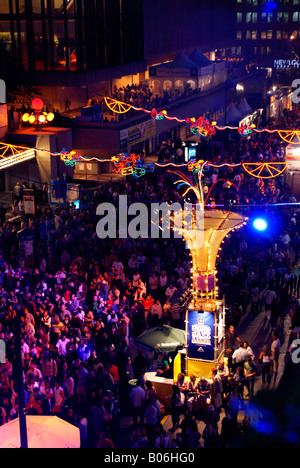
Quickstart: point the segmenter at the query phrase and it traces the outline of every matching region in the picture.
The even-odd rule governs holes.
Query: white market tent
[[[56,416],[26,416],[26,422],[28,445],[28,449],[37,448],[80,448],[80,432],[78,427],[72,425]],[[18,418],[0,427],[0,448],[21,448],[20,429],[20,423]]]
[[[238,125],[239,123],[242,119],[243,118],[241,114],[237,108],[234,104],[232,104],[227,108],[226,117],[226,123],[225,120],[225,115],[224,115],[217,121],[218,125],[224,125],[233,124]]]
[[[238,112],[239,111],[243,118],[253,113],[253,110],[246,99],[247,98],[243,98],[237,107]]]
[[[189,58],[198,66],[198,87],[202,90],[206,90],[211,88],[213,83],[214,73],[215,69],[214,62],[210,61],[198,48],[195,48]]]
[[[187,85],[193,88],[197,87],[198,72],[198,68],[196,64],[190,60],[188,56],[184,52],[180,52],[173,61],[157,65],[149,68],[149,77],[152,81],[153,95],[158,94],[159,95],[166,91],[173,92],[176,90],[183,92]]]

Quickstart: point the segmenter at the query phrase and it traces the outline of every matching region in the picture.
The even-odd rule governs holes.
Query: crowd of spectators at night
[[[1,383],[0,388],[1,426],[18,415],[18,399],[14,373],[15,357],[15,320],[21,320],[22,353],[27,414],[55,414],[80,427],[82,445],[108,448],[118,443],[120,419],[124,413],[135,416],[131,380],[136,380],[146,403],[144,411],[146,435],[133,441],[135,447],[147,446],[166,447],[197,447],[200,439],[193,415],[188,412],[181,423],[182,434],[175,439],[164,433],[160,423],[163,410],[152,387],[143,380],[153,358],[133,348],[134,339],[146,329],[161,323],[184,329],[185,309],[177,306],[181,295],[190,288],[190,254],[181,240],[125,239],[99,239],[96,232],[96,206],[103,201],[112,201],[117,207],[119,194],[127,194],[129,204],[136,201],[183,202],[182,195],[175,189],[173,176],[160,170],[140,180],[132,179],[101,185],[90,199],[85,194],[79,212],[72,206],[52,210],[46,203],[38,208],[36,217],[22,222],[22,227],[27,226],[35,232],[35,253],[33,258],[25,260],[20,253],[16,225],[3,220],[0,238],[0,339],[6,343],[7,361],[0,366]],[[227,237],[218,265],[220,294],[225,294],[228,308],[227,326],[236,327],[249,306],[254,314],[266,309],[266,317],[274,331],[281,329],[285,314],[290,313],[294,328],[299,324],[299,246],[300,212],[293,206],[276,207],[271,204],[297,201],[295,197],[285,191],[283,175],[267,183],[249,175],[238,166],[225,166],[204,173],[204,190],[206,194],[218,179],[228,179],[234,183],[227,192],[222,183],[215,186],[210,195],[208,206],[212,203],[249,215],[253,205],[264,205],[264,211],[274,218],[274,236],[255,238],[247,235],[247,229]],[[276,135],[253,135],[248,139],[241,139],[227,152],[220,153],[220,145],[212,144],[205,149],[210,162],[234,164],[241,161],[283,160],[282,146]],[[223,437],[220,442],[217,426],[219,418],[218,408],[212,402],[205,420],[207,424],[203,437],[206,447],[225,444],[232,427],[230,420],[225,418]],[[226,379],[226,408],[240,386],[229,386]],[[241,432],[246,431],[246,427],[234,427]],[[271,290],[273,300],[269,303],[268,294]]]
[[[160,108],[161,106],[165,106],[177,100],[199,92],[199,90],[193,90],[187,86],[185,89],[175,89],[174,92],[170,90],[165,90],[158,94],[154,94],[149,86],[141,82],[140,84],[135,84],[124,86],[119,88],[115,87],[113,95],[113,98],[139,108],[150,110],[154,108]]]

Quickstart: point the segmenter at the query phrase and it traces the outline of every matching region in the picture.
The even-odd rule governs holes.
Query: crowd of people
[[[182,194],[175,188],[173,175],[159,170],[141,180],[129,179],[99,186],[90,200],[85,194],[79,211],[73,205],[52,209],[47,203],[41,204],[35,217],[22,220],[20,227],[2,218],[0,241],[0,339],[5,343],[6,361],[0,365],[1,382],[0,389],[1,425],[18,416],[18,397],[15,372],[15,352],[16,320],[21,321],[23,379],[27,414],[55,414],[80,427],[82,446],[112,447],[119,442],[121,416],[131,416],[133,423],[134,447],[197,447],[201,443],[194,412],[195,396],[201,396],[203,389],[199,380],[195,393],[186,387],[178,393],[179,383],[174,386],[172,414],[174,428],[183,431],[174,438],[165,433],[161,421],[164,411],[153,386],[145,380],[145,373],[153,363],[154,357],[136,349],[133,341],[146,329],[162,323],[184,329],[185,308],[179,306],[181,298],[190,286],[190,256],[182,241],[174,238],[171,242],[164,239],[99,239],[96,232],[97,217],[95,207],[103,201],[112,201],[117,207],[119,195],[127,194],[129,204],[136,201],[153,202],[183,202]],[[229,370],[214,369],[209,390],[210,403],[205,402],[205,430],[202,435],[205,447],[230,444],[229,435],[246,433],[248,425],[238,426],[231,402],[238,398],[243,399],[245,386],[252,399],[257,363],[263,368],[262,377],[267,385],[278,364],[278,347],[264,348],[255,361],[246,345],[247,358],[237,359],[239,345],[230,343],[230,333],[249,308],[254,315],[264,310],[274,334],[281,330],[285,314],[289,312],[294,328],[299,325],[299,243],[300,213],[294,205],[281,207],[268,206],[263,211],[274,219],[272,235],[254,238],[246,229],[227,237],[218,264],[220,295],[225,295],[228,309],[226,355]],[[241,210],[246,216],[254,205],[294,201],[295,197],[284,189],[284,177],[279,177],[266,184],[241,170],[240,166],[224,166],[206,172],[203,181],[206,194],[213,185],[208,204]],[[234,164],[242,159],[246,161],[261,159],[283,160],[282,145],[274,135],[253,135],[249,138],[237,141],[230,150],[220,154],[220,146],[214,143],[204,149],[211,162]],[[35,232],[34,256],[25,258],[20,251],[17,231],[25,226]],[[221,407],[225,407],[227,412],[222,424],[222,438],[217,431]],[[219,178],[234,181],[228,190],[221,184],[214,184]],[[138,436],[140,416],[144,421],[142,435]],[[185,404],[184,420],[177,418]],[[274,344],[279,337],[274,335]]]

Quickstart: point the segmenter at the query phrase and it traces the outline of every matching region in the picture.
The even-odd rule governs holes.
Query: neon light
[[[205,203],[206,204],[210,194],[213,188],[218,182],[222,181],[230,183],[230,185],[235,187],[237,191],[239,190],[237,186],[235,184],[228,180],[224,179],[218,179],[211,187],[208,193],[206,198]]]
[[[26,151],[7,157],[0,161],[0,169],[6,169],[19,163],[28,161],[35,158],[36,154],[34,149],[28,149],[30,150]]]
[[[277,162],[279,163],[246,163],[242,164],[243,167],[246,172],[252,176],[258,178],[265,179],[269,179],[277,177],[281,175],[285,171],[287,167],[287,163],[283,163]],[[266,176],[261,175],[265,169],[266,170],[267,170],[270,175]],[[283,166],[283,169],[277,169],[276,166]]]
[[[111,111],[119,114],[123,114],[128,112],[132,107],[132,106],[126,103],[107,97],[104,98],[104,99],[107,106]]]
[[[188,168],[189,172],[197,173],[198,172],[201,170],[204,163],[204,160],[201,160],[197,161],[193,159],[191,159],[188,163]]]
[[[69,166],[74,167],[76,164],[81,162],[82,157],[75,151],[71,151],[70,153],[65,149],[63,149],[60,155],[60,159],[64,162],[66,166]]]
[[[285,141],[285,142],[294,144],[295,145],[299,145],[300,143],[300,131],[285,131],[279,130],[278,132],[280,137]]]

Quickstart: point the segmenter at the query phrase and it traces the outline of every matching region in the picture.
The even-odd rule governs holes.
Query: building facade
[[[275,68],[278,60],[293,60],[297,58],[298,54],[298,47],[300,43],[300,0],[236,0],[236,44],[239,51],[239,55],[247,62],[254,62],[262,66],[273,67],[275,62]]]

